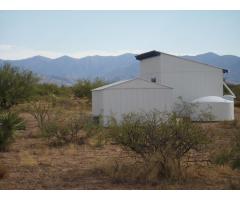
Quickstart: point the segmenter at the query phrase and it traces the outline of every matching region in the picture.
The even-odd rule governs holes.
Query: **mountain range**
[[[37,74],[41,77],[43,82],[53,82],[59,84],[64,84],[69,85],[73,84],[76,80],[81,79],[89,79],[93,80],[97,77],[104,79],[108,81],[113,81],[131,78],[137,76],[139,73],[139,62],[135,59],[135,55],[130,53],[117,56],[90,56],[82,58],[74,58],[67,56],[63,56],[55,59],[51,59],[46,57],[40,56],[36,56],[29,58],[18,60],[0,60],[0,65],[6,62],[11,63],[12,65],[20,67],[20,68],[30,70]],[[217,66],[229,70],[229,72],[225,77],[228,82],[235,83],[240,83],[240,57],[235,56],[231,55],[225,55],[221,56],[211,52],[194,56],[183,56],[184,58],[197,61],[208,64]]]

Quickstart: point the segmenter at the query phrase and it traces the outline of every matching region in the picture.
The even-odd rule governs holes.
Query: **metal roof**
[[[201,97],[196,99],[191,102],[196,103],[205,103],[203,102],[210,103],[212,102],[217,103],[232,103],[232,101],[222,98],[224,97],[214,96],[204,96],[206,97]]]
[[[158,56],[162,53],[159,52],[154,50],[153,51],[145,52],[147,53],[140,54],[134,57],[138,60],[141,60],[153,57]]]
[[[137,78],[125,80],[120,81],[116,82],[106,85],[104,85],[104,86],[93,89],[92,91],[97,91],[106,89],[110,88],[114,88],[116,86],[129,82],[133,81],[138,80],[145,82],[149,88],[156,89],[174,89],[168,86],[156,83],[153,83],[144,79],[137,77]],[[134,89],[136,89],[135,87]]]
[[[180,59],[186,60],[192,62],[201,64],[211,67],[217,68],[222,70],[224,74],[225,73],[228,73],[228,70],[223,68],[218,67],[213,65],[211,65],[204,63],[193,60],[188,59],[181,57],[165,53],[154,50],[153,51],[145,52],[147,53],[140,54],[134,57],[138,60],[140,60],[140,61],[145,59],[154,57],[159,56],[162,54],[163,54],[179,58]]]
[[[133,79],[129,79],[127,80],[123,80],[119,81],[109,84],[96,88],[91,91],[101,90],[112,87],[118,85],[120,85],[121,84],[129,81]]]

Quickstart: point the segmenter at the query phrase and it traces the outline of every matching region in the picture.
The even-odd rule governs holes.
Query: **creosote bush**
[[[1,113],[0,114],[0,151],[4,151],[13,140],[14,133],[18,130],[24,130],[25,128],[25,124],[23,120],[15,113],[7,112],[3,112]]]
[[[136,155],[141,157],[141,159],[144,164],[145,173],[150,174],[154,173],[158,180],[166,178],[167,179],[178,179],[182,177],[184,168],[184,164],[183,159],[185,155],[191,151],[200,151],[203,146],[208,143],[208,139],[201,127],[197,124],[192,122],[187,118],[177,118],[176,114],[163,114],[157,111],[153,111],[149,113],[132,113],[125,115],[120,123],[111,123],[110,130],[111,136],[113,140],[127,150],[135,152]]]

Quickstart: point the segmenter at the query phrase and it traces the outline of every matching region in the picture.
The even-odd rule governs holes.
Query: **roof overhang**
[[[158,56],[160,56],[161,52],[154,50],[152,51],[151,51],[137,55],[135,57],[136,59],[141,61],[142,60]],[[181,57],[168,54],[164,53],[162,53],[163,54],[170,55],[168,56],[172,56],[182,59],[187,60],[189,61],[198,63],[212,67],[222,69],[223,74],[224,73],[228,73],[228,71],[229,70],[225,69],[215,66],[204,63],[202,63],[197,61],[186,59]]]
[[[147,53],[140,54],[134,57],[136,58],[136,59],[141,61],[142,60],[149,58],[156,57],[156,56],[160,56],[161,53],[157,51],[153,50],[154,51],[145,52]]]
[[[226,69],[222,69],[223,71],[223,73],[228,73],[228,70]]]

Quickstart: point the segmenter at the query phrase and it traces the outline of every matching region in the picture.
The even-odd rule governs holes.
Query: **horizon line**
[[[73,59],[81,59],[89,57],[115,57],[122,56],[127,54],[138,55],[137,53],[125,52],[127,53],[123,53],[116,55],[102,55],[98,54],[94,55],[89,55],[81,57],[76,57],[65,54],[64,55],[53,58],[46,56],[41,55],[39,54],[32,56],[16,59],[10,59],[0,58],[0,60],[7,61],[14,61],[30,59],[35,57],[39,57],[46,58],[50,60],[56,60],[60,58],[67,57]],[[214,54],[218,56],[234,56],[239,57],[239,56],[231,54],[218,54],[214,52],[207,52],[205,53],[201,53],[193,55],[188,54],[182,55],[170,54],[171,55],[175,55],[180,57],[189,56],[197,56],[207,54]],[[164,53],[166,52],[161,52]],[[170,53],[166,53],[168,54]]]

